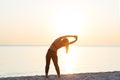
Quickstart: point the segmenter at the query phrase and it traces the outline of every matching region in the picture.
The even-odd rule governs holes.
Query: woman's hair
[[[69,40],[66,38],[65,37],[62,41],[65,43],[66,53],[68,53],[69,47]]]
[[[65,43],[69,43],[69,40],[66,38],[65,37],[62,41]]]

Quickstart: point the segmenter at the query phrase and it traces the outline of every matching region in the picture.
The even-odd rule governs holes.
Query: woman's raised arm
[[[75,38],[75,40],[68,43],[71,44],[77,41],[77,36],[75,35],[64,35],[66,36],[62,36],[57,39],[58,40],[62,40],[62,39],[71,37]]]
[[[75,38],[76,39],[68,43],[71,44],[72,44],[77,41],[78,37],[76,36],[71,36]]]
[[[66,36],[62,36],[57,39],[63,39],[69,37],[74,37],[74,35],[64,35]]]

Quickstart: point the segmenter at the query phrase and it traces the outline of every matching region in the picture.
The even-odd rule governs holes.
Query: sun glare
[[[73,73],[76,66],[76,58],[77,50],[76,46],[70,46],[69,51],[68,53],[64,55],[65,56],[61,58],[64,59],[64,65],[63,66],[65,70],[64,71],[65,74],[67,74],[71,73],[69,74]],[[64,52],[65,52],[65,51],[64,50]]]
[[[78,35],[80,31],[81,32],[82,32],[84,28],[85,23],[83,22],[85,22],[83,16],[79,13],[81,12],[72,12],[68,11],[64,11],[60,13],[55,16],[54,22],[54,26],[58,34],[73,34]]]

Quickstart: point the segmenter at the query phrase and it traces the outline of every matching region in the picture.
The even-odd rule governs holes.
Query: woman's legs
[[[60,77],[60,71],[58,63],[58,58],[56,53],[55,52],[52,56],[52,59],[57,73],[58,77]]]
[[[48,51],[46,56],[46,60],[45,73],[47,78],[48,76],[48,74],[50,62],[51,58],[52,58],[54,64],[58,77],[60,77],[60,72],[58,64],[58,58],[56,52],[49,50]]]
[[[48,77],[49,65],[50,65],[51,55],[50,51],[48,50],[46,57],[46,62],[45,71],[46,77]]]

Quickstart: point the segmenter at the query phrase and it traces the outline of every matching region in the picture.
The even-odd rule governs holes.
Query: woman
[[[65,36],[63,36],[56,39],[52,44],[48,50],[47,54],[46,55],[46,64],[45,69],[46,79],[48,77],[48,73],[49,69],[50,61],[52,59],[57,73],[58,77],[60,77],[60,72],[59,68],[58,63],[57,50],[62,47],[66,47],[66,53],[68,53],[68,51],[69,45],[77,41],[77,36],[67,35]],[[68,38],[71,37],[72,37],[76,40],[74,40],[70,42],[69,42]]]

